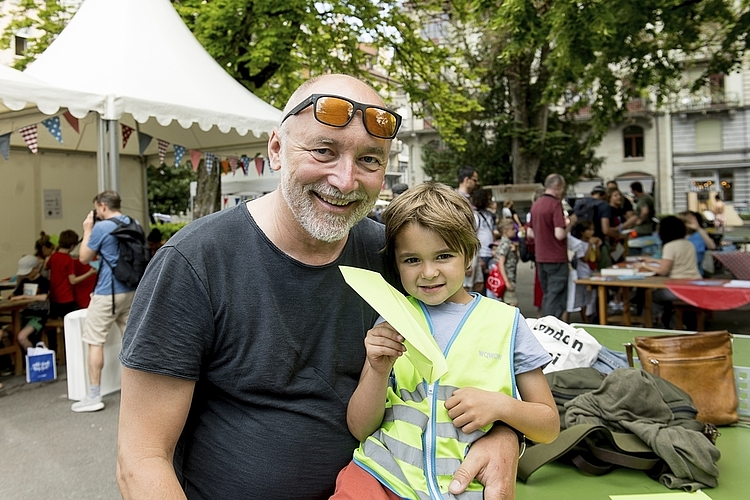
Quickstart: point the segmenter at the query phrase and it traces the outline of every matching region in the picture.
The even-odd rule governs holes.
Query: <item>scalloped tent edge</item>
[[[99,114],[99,125],[85,128],[95,136],[93,140],[81,138],[77,142],[77,150],[96,151],[99,159],[99,187],[118,190],[120,127],[112,125],[118,121],[138,131],[183,147],[203,151],[221,148],[240,148],[243,144],[256,143],[271,132],[281,119],[281,111],[260,99],[232,78],[205,50],[191,33],[168,0],[86,0],[65,29],[23,73],[53,87],[101,97],[88,109]],[[155,154],[157,141],[153,141],[144,155]],[[65,106],[72,112],[81,114],[82,108]],[[39,110],[54,107],[47,99]]]

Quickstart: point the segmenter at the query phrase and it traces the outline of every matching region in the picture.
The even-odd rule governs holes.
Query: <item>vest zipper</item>
[[[437,381],[432,384],[427,384],[427,398],[429,403],[430,413],[429,422],[424,437],[423,445],[425,461],[425,475],[428,491],[432,499],[442,499],[437,480],[435,448],[436,434],[436,399],[435,390],[438,383]]]

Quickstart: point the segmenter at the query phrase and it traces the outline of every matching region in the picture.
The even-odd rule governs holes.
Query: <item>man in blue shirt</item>
[[[119,245],[115,237],[110,234],[118,225],[110,219],[116,218],[126,224],[130,222],[130,218],[120,212],[121,198],[117,192],[109,190],[98,194],[93,200],[94,210],[88,214],[82,225],[83,231],[79,260],[84,264],[88,264],[99,254],[101,262],[98,279],[88,310],[81,340],[88,345],[88,362],[89,384],[87,396],[81,401],[74,403],[71,408],[73,412],[90,412],[100,410],[104,408],[100,393],[101,374],[104,362],[104,344],[111,327],[115,322],[124,332],[135,291],[115,278],[113,272],[119,257]]]

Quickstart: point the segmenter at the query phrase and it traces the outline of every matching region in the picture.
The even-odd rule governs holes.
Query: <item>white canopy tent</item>
[[[233,79],[203,48],[188,29],[168,0],[85,0],[69,24],[50,46],[24,73],[53,86],[103,96],[103,109],[99,110],[99,126],[82,132],[78,147],[98,152],[100,188],[118,189],[119,121],[149,136],[195,150],[229,150],[255,142],[264,134],[269,134],[281,117],[280,111],[258,98]],[[137,139],[130,140],[125,154],[139,154]],[[157,152],[155,139],[143,154],[151,155]]]
[[[17,258],[31,250],[41,230],[54,235],[67,228],[78,231],[95,193],[107,189],[118,189],[123,199],[123,210],[143,221],[147,216],[144,166],[155,163],[158,138],[173,146],[222,155],[266,156],[267,136],[282,117],[280,111],[262,101],[234,80],[207,53],[189,31],[168,0],[86,0],[67,27],[41,56],[22,73],[0,65],[0,136],[10,132],[10,160],[0,160],[0,277],[14,273]],[[66,119],[61,119],[62,144],[38,124],[38,154],[31,154],[18,129],[67,111],[77,119],[77,132]],[[134,132],[124,148],[119,123],[154,138],[141,155],[138,134]],[[248,178],[260,178],[251,167]],[[182,164],[191,158],[187,153]]]

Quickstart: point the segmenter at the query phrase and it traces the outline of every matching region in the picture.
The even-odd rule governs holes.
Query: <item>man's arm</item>
[[[82,223],[83,235],[79,250],[79,261],[84,264],[88,264],[96,257],[96,252],[89,248],[88,244],[91,236],[91,232],[94,225],[94,217],[93,212],[89,212],[87,216]]]
[[[571,214],[568,218],[568,224],[564,227],[554,227],[554,235],[557,240],[564,240],[578,221],[576,214]]]
[[[117,479],[123,499],[186,499],[185,495],[176,477],[173,465],[173,457],[175,446],[184,426],[191,404],[195,382],[143,372],[123,367],[121,382],[121,398],[118,437]]]
[[[453,495],[462,493],[472,479],[477,478],[485,487],[484,500],[515,500],[515,487],[519,454],[519,438],[515,431],[500,423],[496,423],[488,434],[473,443],[464,461],[454,475],[454,479],[448,488]]]

